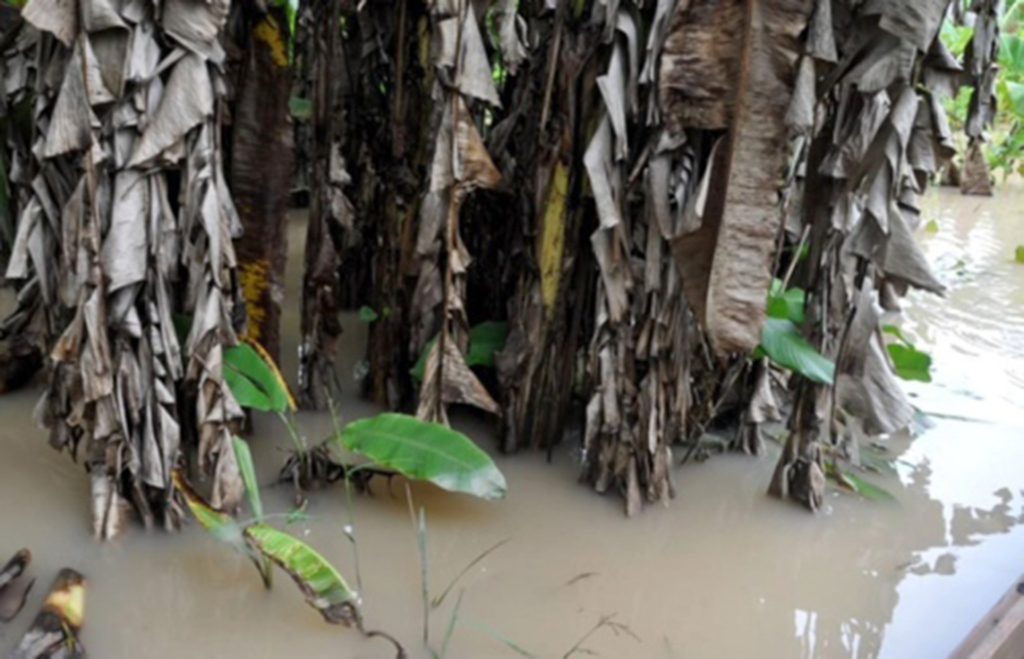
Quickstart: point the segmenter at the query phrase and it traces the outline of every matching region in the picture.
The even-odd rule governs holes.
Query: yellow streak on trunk
[[[288,67],[288,55],[281,27],[273,17],[268,15],[263,21],[258,24],[254,30],[253,35],[256,40],[264,42],[269,48],[272,60],[280,67]]]
[[[542,281],[542,297],[546,312],[550,315],[558,298],[562,269],[562,265],[565,236],[565,209],[568,192],[568,168],[559,160],[554,171],[545,209],[542,231],[540,238],[540,265]]]

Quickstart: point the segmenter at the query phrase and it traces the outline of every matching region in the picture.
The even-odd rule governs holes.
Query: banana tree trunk
[[[49,385],[40,408],[53,448],[69,451],[85,463],[91,476],[94,532],[107,539],[121,528],[130,502],[146,525],[178,526],[182,515],[171,480],[171,469],[191,457],[211,479],[215,506],[236,509],[244,490],[231,442],[231,431],[243,415],[222,379],[223,348],[235,340],[238,295],[234,287],[236,258],[231,241],[241,229],[222,167],[220,72],[224,54],[219,39],[228,16],[229,2],[216,0],[200,5],[178,0],[135,3],[124,7],[32,0],[24,6],[21,37],[3,54],[9,72],[39,58],[41,67],[19,71],[18,83],[6,87],[6,107],[33,106],[32,153],[20,162],[16,181],[29,180],[6,276],[22,284],[18,307],[5,325],[34,328],[49,358]],[[176,317],[191,320],[187,336],[177,334]],[[59,65],[65,66],[61,76],[37,75]]]
[[[593,74],[586,75],[586,65],[597,44],[597,35],[582,28],[582,16],[573,16],[566,2],[556,13],[535,10],[529,17],[530,32],[539,36],[516,79],[508,116],[491,134],[491,149],[522,165],[516,169],[515,196],[519,228],[511,254],[519,256],[512,263],[519,280],[509,308],[510,330],[508,344],[496,361],[503,398],[502,449],[509,452],[525,448],[553,448],[565,432],[572,404],[578,358],[583,345],[584,321],[592,304],[587,293],[595,281],[584,260],[589,249],[583,229],[586,214],[583,193],[584,176],[573,165],[581,157],[591,102],[596,93]],[[517,140],[516,135],[538,135],[536,140]]]
[[[261,344],[276,361],[280,360],[280,335],[281,307],[284,297],[284,276],[288,251],[286,217],[293,172],[293,138],[289,115],[289,99],[292,80],[288,54],[289,28],[284,7],[272,7],[264,14],[250,4],[240,4],[235,7],[240,25],[238,40],[243,53],[238,68],[232,118],[230,183],[244,232],[237,244],[239,285],[245,302],[247,336]]]
[[[310,0],[310,15],[314,18],[310,36],[314,42],[312,63],[313,99],[310,207],[304,270],[301,330],[299,386],[300,403],[307,408],[326,409],[331,396],[341,390],[334,362],[342,331],[339,316],[341,248],[340,227],[352,224],[351,207],[337,186],[342,185],[347,176],[336,145],[339,128],[335,121],[335,83],[339,53],[341,2],[337,0]]]

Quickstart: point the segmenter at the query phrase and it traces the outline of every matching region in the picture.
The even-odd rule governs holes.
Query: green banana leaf
[[[910,346],[894,343],[888,345],[887,349],[894,365],[896,375],[902,379],[910,381],[917,381],[927,383],[932,381],[930,372],[932,364],[932,359],[930,355]]]
[[[245,535],[254,549],[270,559],[289,574],[304,594],[308,603],[319,611],[326,621],[333,624],[342,624],[352,627],[360,627],[357,595],[349,587],[339,572],[322,556],[303,542],[270,526],[263,524],[255,524],[245,528]]]
[[[504,322],[486,322],[472,328],[470,332],[470,343],[467,358],[467,366],[476,366],[493,367],[495,363],[495,355],[503,349],[507,341],[508,331],[508,324]]]
[[[777,278],[773,280],[768,301],[768,316],[775,318],[788,319],[799,325],[803,324],[806,294],[803,289],[795,288],[783,289],[783,282]]]
[[[508,334],[508,324],[504,322],[489,321],[471,328],[468,352],[466,356],[466,364],[471,367],[478,366],[493,367],[495,355],[504,348]],[[427,359],[438,337],[434,336],[424,347],[417,362],[411,371],[412,376],[418,381],[422,381],[425,373]]]
[[[802,375],[816,382],[831,385],[835,379],[835,364],[823,356],[805,339],[795,324],[787,319],[768,317],[763,331],[760,348],[771,360],[779,365]]]
[[[884,325],[881,330],[885,333],[895,337],[899,343],[889,343],[887,347],[896,375],[902,379],[910,381],[917,381],[927,383],[932,381],[931,375],[932,359],[931,355],[918,349],[901,331],[896,325]]]
[[[273,361],[256,346],[248,342],[243,342],[224,351],[224,364],[223,375],[226,383],[238,402],[243,407],[268,412],[284,412],[295,409],[294,401],[282,376]]]
[[[339,444],[346,449],[364,455],[380,466],[392,469],[411,479],[426,480],[448,491],[467,493],[485,499],[500,499],[504,497],[507,487],[505,478],[489,456],[462,433],[440,424],[425,422],[410,416],[397,414],[384,414],[351,423],[330,441],[335,447]]]

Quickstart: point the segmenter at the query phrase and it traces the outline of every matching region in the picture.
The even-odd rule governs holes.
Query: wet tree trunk
[[[281,307],[284,300],[284,276],[288,251],[286,217],[293,172],[293,139],[288,106],[292,80],[288,56],[289,27],[283,7],[270,7],[264,16],[251,4],[236,5],[240,27],[238,39],[243,54],[238,66],[231,130],[232,148],[231,152],[230,183],[244,232],[237,244],[239,283],[245,303],[247,319],[246,335],[264,347],[275,360],[280,361],[280,333]]]
[[[583,17],[573,16],[566,2],[555,13],[537,10],[529,16],[532,31],[540,36],[515,81],[510,114],[491,134],[491,149],[498,153],[505,152],[504,161],[517,164],[513,176],[518,231],[510,254],[518,282],[509,306],[510,333],[508,342],[497,363],[503,398],[502,449],[509,452],[524,448],[551,448],[566,433],[580,352],[584,345],[584,321],[593,307],[587,291],[593,287],[593,271],[585,269],[588,246],[583,229],[588,207],[583,198],[584,176],[574,165],[581,158],[591,109],[595,99],[594,75],[586,75],[588,62],[595,52],[598,34],[583,27]],[[535,140],[518,140],[518,134],[543,136]]]
[[[348,136],[347,148],[358,165],[358,217],[365,230],[363,245],[376,245],[367,258],[372,283],[366,289],[376,318],[370,326],[367,359],[371,368],[364,388],[373,402],[409,412],[414,408],[414,383],[408,370],[417,357],[411,346],[412,267],[416,222],[420,207],[419,193],[430,142],[427,119],[431,108],[429,63],[421,59],[430,47],[429,23],[424,6],[414,0],[399,0],[394,7],[375,7],[363,13],[360,22],[366,26],[363,41],[353,46],[370,55],[361,60],[354,55],[351,65],[363,71],[348,106],[356,119]],[[381,99],[373,83],[379,79],[391,79],[394,93]],[[365,135],[374,135],[374,141],[367,145]]]
[[[993,192],[991,172],[983,148],[987,135],[987,131],[993,124],[997,109],[995,90],[998,69],[997,65],[999,48],[1000,10],[1002,3],[997,0],[980,0],[970,5],[975,17],[973,36],[964,55],[965,72],[972,92],[965,129],[969,142],[961,175],[960,190],[965,195],[991,196]]]
[[[227,0],[212,0],[201,13],[180,2],[164,3],[162,13],[147,1],[97,15],[88,6],[32,0],[23,9],[22,39],[5,42],[7,71],[21,71],[5,92],[5,108],[32,107],[27,136],[15,142],[34,145],[31,151],[14,148],[21,213],[6,276],[22,284],[18,305],[3,327],[36,339],[49,360],[49,386],[39,410],[54,448],[75,454],[90,470],[94,534],[107,539],[118,532],[131,505],[147,526],[178,527],[182,518],[169,473],[189,455],[211,479],[214,504],[233,511],[242,499],[243,486],[231,442],[231,431],[242,414],[222,379],[223,348],[234,341],[239,318],[235,280],[236,257],[231,240],[241,229],[223,172],[221,59],[224,55],[219,39],[229,14]],[[190,318],[188,337],[178,337],[176,317]],[[66,68],[62,76],[39,76],[63,64]],[[183,44],[177,56],[171,57],[171,42]],[[136,55],[127,58],[129,42]]]

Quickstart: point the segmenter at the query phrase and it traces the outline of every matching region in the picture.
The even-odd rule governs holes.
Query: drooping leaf
[[[684,286],[693,308],[719,354],[753,350],[758,344],[758,334],[767,312],[762,292],[769,289],[772,279],[771,267],[781,218],[778,196],[785,172],[788,131],[785,120],[790,107],[798,60],[798,39],[811,13],[812,3],[801,0],[750,0],[725,3],[706,1],[678,4],[664,51],[660,85],[666,125],[676,133],[685,128],[728,129],[722,148],[717,148],[711,164],[711,184],[701,228],[673,241],[673,254],[683,273]]]
[[[769,317],[762,332],[761,347],[770,359],[779,365],[798,373],[814,381],[825,384],[833,384],[835,377],[835,364],[823,356],[805,339],[794,323],[789,320]]]
[[[270,559],[289,574],[304,594],[310,606],[318,610],[328,623],[359,627],[358,597],[349,587],[339,572],[323,556],[301,541],[266,524],[256,524],[245,528],[245,536],[256,550]]]
[[[229,515],[212,507],[191,485],[178,468],[172,472],[172,479],[176,488],[183,496],[190,510],[203,529],[207,531],[216,538],[229,544],[240,550],[244,549],[241,529],[235,520]]]
[[[224,351],[224,378],[240,405],[263,411],[283,412],[296,409],[296,404],[280,372],[271,358],[252,341],[245,341]]]
[[[173,69],[159,107],[139,139],[135,143],[128,165],[135,166],[149,162],[184,138],[188,132],[214,112],[214,90],[205,59],[195,54],[185,56]],[[183,0],[176,0],[166,8],[173,6],[196,6]]]
[[[835,385],[837,403],[846,413],[858,418],[867,434],[875,435],[895,432],[908,426],[913,418],[913,409],[891,366],[883,341],[878,332],[879,324],[878,306],[875,302],[877,295],[872,281],[865,279],[856,302],[856,310],[852,321],[848,327],[842,351],[844,361]],[[889,332],[898,331],[894,326]]]
[[[443,408],[449,404],[461,404],[473,406],[496,415],[500,414],[500,407],[477,376],[469,367],[463,354],[450,339],[442,352],[440,344],[434,345],[427,359],[417,412],[417,417],[429,421],[446,422],[446,413]]]
[[[507,487],[505,478],[489,456],[463,434],[444,425],[422,421],[410,416],[395,414],[383,414],[349,424],[331,441],[339,443],[346,449],[366,456],[380,466],[392,469],[409,478],[428,481],[448,491],[461,492],[487,499],[504,498]]]

